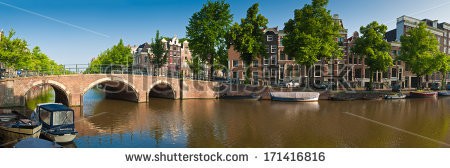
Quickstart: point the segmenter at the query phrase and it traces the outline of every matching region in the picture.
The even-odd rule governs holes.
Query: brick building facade
[[[176,77],[180,75],[181,71],[185,77],[190,77],[191,75],[189,67],[186,62],[191,59],[191,53],[189,49],[189,43],[186,41],[180,42],[178,38],[175,36],[170,40],[162,39],[163,45],[164,43],[164,48],[167,52],[167,62],[164,66],[160,68],[158,76],[171,76]],[[153,74],[153,67],[152,60],[154,56],[151,47],[149,43],[144,43],[138,47],[133,53],[134,60],[133,63],[133,67],[141,72],[145,74]]]

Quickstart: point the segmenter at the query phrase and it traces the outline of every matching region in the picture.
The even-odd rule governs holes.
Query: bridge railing
[[[108,64],[92,66],[88,64],[65,64],[57,67],[53,67],[46,69],[33,70],[23,69],[3,69],[0,73],[0,79],[11,78],[29,77],[42,76],[63,75],[80,74],[128,74],[133,75],[156,76],[160,76],[170,78],[181,78],[199,80],[208,80],[208,71],[201,71],[195,75],[187,69],[179,70],[179,68],[170,69],[167,67],[159,68],[136,66],[116,65],[112,64]]]

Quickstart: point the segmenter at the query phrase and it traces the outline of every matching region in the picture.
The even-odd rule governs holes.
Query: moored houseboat
[[[437,92],[410,92],[410,93],[409,97],[412,98],[436,98],[438,94]]]
[[[261,98],[261,96],[252,94],[250,95],[224,95],[219,97],[219,99],[235,100],[260,100]]]
[[[276,101],[280,101],[299,102],[307,102],[318,101],[319,99],[320,93],[316,92],[270,92],[271,100]]]

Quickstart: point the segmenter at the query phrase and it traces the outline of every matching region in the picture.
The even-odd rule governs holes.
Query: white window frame
[[[270,72],[270,77],[276,77],[277,75],[277,70],[275,69],[271,69]]]
[[[268,42],[273,41],[273,35],[267,35],[267,40]]]
[[[271,45],[270,48],[270,52],[272,53],[276,53],[277,51],[277,46],[275,45]]]
[[[314,65],[314,77],[321,77],[322,75],[322,73],[320,65]],[[319,76],[316,75],[316,67],[319,67]]]
[[[263,65],[269,65],[270,61],[270,59],[266,58],[264,58],[263,61]]]
[[[239,77],[238,72],[237,71],[233,71],[232,76],[233,79],[238,79]]]
[[[236,66],[237,68],[239,64],[238,60],[232,60],[232,67],[236,68]],[[235,63],[236,61],[236,65]]]
[[[252,67],[258,67],[259,65],[259,64],[258,60],[253,60],[252,63]],[[256,65],[255,63],[256,61]]]
[[[270,60],[270,64],[273,65],[277,65],[277,55],[271,55]]]

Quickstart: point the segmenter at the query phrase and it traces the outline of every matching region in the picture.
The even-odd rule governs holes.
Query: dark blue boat
[[[55,142],[65,143],[73,141],[77,134],[75,130],[74,119],[74,110],[64,105],[55,103],[48,103],[44,104],[39,104],[36,109],[36,113],[39,115],[39,120],[42,124],[42,135],[51,140]]]

